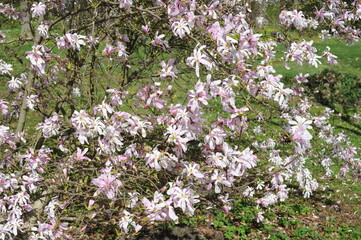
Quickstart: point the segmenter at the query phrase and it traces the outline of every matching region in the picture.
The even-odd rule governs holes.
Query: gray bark
[[[24,94],[22,104],[20,108],[20,112],[19,119],[17,125],[16,132],[18,133],[23,131],[25,126],[26,118],[28,110],[26,102],[27,98],[30,94],[32,90],[35,78],[35,71],[31,68],[33,67],[29,66],[29,73],[27,77],[27,83],[26,85]],[[35,46],[40,44],[42,40],[41,36],[40,36],[38,31],[36,31],[35,34],[31,35],[33,39],[33,45]],[[27,23],[25,22],[22,23],[22,27],[23,29],[23,24],[28,24],[30,27],[30,22]],[[42,17],[39,19],[40,23],[43,19]],[[26,1],[24,1],[20,4],[22,4],[26,3]],[[29,21],[30,19],[30,14],[29,16]]]
[[[20,9],[23,14],[21,21],[21,37],[26,38],[33,38],[34,36],[33,32],[32,31],[30,21],[31,23],[31,16],[29,10],[29,6],[27,1],[21,1],[20,5]]]

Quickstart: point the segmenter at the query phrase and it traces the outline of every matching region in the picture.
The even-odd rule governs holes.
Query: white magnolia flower
[[[207,46],[203,45],[202,46],[197,49],[198,48],[195,48],[193,53],[192,56],[187,58],[187,63],[188,65],[193,67],[195,64],[196,74],[198,78],[199,76],[199,71],[200,63],[204,65],[208,68],[210,69],[212,68],[212,64],[208,59],[207,61],[207,56],[201,51]]]
[[[186,34],[190,34],[190,30],[188,22],[186,22],[183,18],[179,21],[175,22],[172,24],[172,28],[173,32],[181,38],[183,38]]]
[[[11,80],[7,82],[8,89],[11,91],[16,91],[20,89],[23,85],[23,84],[19,79],[12,76],[12,79]]]
[[[45,15],[46,5],[41,2],[37,3],[37,4],[35,3],[33,4],[31,9],[32,15],[32,17],[39,17]]]
[[[45,24],[40,24],[37,29],[39,33],[40,36],[46,38],[48,37],[48,34],[49,26]]]

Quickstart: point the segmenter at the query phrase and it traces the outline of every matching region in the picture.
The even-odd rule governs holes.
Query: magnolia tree
[[[329,121],[332,112],[329,108],[312,115],[313,103],[304,96],[302,84],[308,81],[306,72],[296,75],[293,86],[286,86],[272,65],[294,62],[299,65],[337,64],[337,57],[331,53],[329,48],[319,53],[311,41],[293,37],[289,32],[316,31],[324,39],[331,37],[343,38],[347,44],[355,44],[360,36],[357,26],[361,17],[361,2],[346,3],[339,0],[319,1],[313,10],[306,15],[299,10],[283,9],[276,24],[281,31],[271,36],[259,34],[267,20],[267,13],[254,14],[252,8],[261,8],[266,1],[156,0],[96,0],[82,1],[44,0],[40,1],[22,1],[21,7],[0,3],[0,11],[4,25],[18,26],[22,33],[0,32],[0,43],[3,50],[0,62],[0,75],[3,85],[0,102],[1,115],[0,136],[1,152],[0,167],[0,239],[80,239],[98,229],[110,227],[121,237],[131,237],[145,227],[158,222],[169,221],[176,223],[182,218],[199,214],[206,209],[223,209],[227,213],[232,213],[232,199],[247,198],[254,202],[258,209],[257,220],[262,222],[262,212],[277,202],[286,200],[293,188],[300,190],[305,197],[310,197],[319,186],[314,169],[323,169],[322,175],[335,175],[343,178],[348,172],[357,181],[360,176],[361,164],[357,150],[343,133],[336,133]],[[276,56],[280,44],[287,48]]]

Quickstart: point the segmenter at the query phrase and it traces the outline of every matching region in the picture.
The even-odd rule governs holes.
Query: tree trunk
[[[27,1],[21,1],[20,5],[20,9],[23,14],[22,18],[21,19],[21,37],[24,38],[33,38],[34,36],[33,32],[32,31],[30,23],[31,19],[31,16],[29,10],[29,6]]]
[[[28,110],[26,102],[28,97],[30,94],[32,90],[35,78],[35,71],[31,68],[33,67],[29,66],[29,73],[27,77],[27,83],[25,89],[24,96],[23,94],[22,104],[20,108],[20,112],[19,119],[17,125],[16,133],[19,133],[23,131],[25,124]],[[34,35],[30,30],[31,36],[33,39],[33,45],[36,46],[40,44],[42,40],[42,38],[37,30]],[[22,30],[24,25],[28,25],[30,28],[30,15],[28,12],[29,16],[29,21],[27,22],[22,21]],[[28,3],[24,1],[20,3],[23,5]],[[38,18],[40,23],[43,19],[43,17],[41,17],[42,18]],[[26,29],[26,27],[23,28]]]
[[[30,67],[29,75],[27,77],[27,83],[23,98],[23,101],[20,110],[20,114],[17,126],[16,132],[19,133],[23,131],[25,124],[27,113],[28,110],[26,102],[27,98],[29,95],[33,86],[34,80],[34,70],[30,69],[32,68]]]

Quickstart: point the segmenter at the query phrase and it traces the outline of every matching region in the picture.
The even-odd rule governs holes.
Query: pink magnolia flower
[[[218,146],[223,144],[224,140],[225,137],[227,136],[225,131],[218,127],[216,127],[204,138],[205,142],[209,147],[212,151],[213,150],[216,148],[217,144]]]
[[[119,106],[123,104],[122,98],[123,100],[128,92],[124,91],[120,91],[115,89],[109,89],[105,91],[110,94],[110,100],[111,104],[115,106]]]
[[[171,198],[173,201],[174,207],[178,207],[182,209],[184,213],[185,212],[188,213],[192,216],[194,215],[194,204],[200,202],[199,197],[199,196],[194,194],[194,192],[191,188],[187,188],[171,187],[167,192],[167,194],[171,196]]]
[[[325,12],[324,8],[322,8],[319,10],[318,11],[316,7],[315,16],[315,20],[318,20],[319,22],[323,22],[325,18]]]
[[[290,120],[289,123],[291,126],[292,124],[291,131],[293,134],[297,129],[303,127],[301,128],[305,130],[308,129],[312,129],[311,123],[312,125],[312,120],[307,120],[307,119],[300,116],[296,116],[295,119],[296,120]]]
[[[26,175],[25,175],[22,177],[23,181],[22,183],[26,186],[27,186],[30,192],[30,193],[34,193],[37,190],[38,186],[36,186],[36,183],[43,181],[43,178],[40,178],[38,174],[35,172],[34,172],[28,176]]]
[[[153,200],[149,201],[147,198],[143,198],[142,201],[143,204],[146,208],[145,213],[149,215],[146,216],[152,221],[162,221],[171,220],[175,222],[176,223],[178,223],[178,217],[175,212],[173,206],[171,205],[172,201],[171,199],[165,201],[163,194],[157,191],[154,194]]]
[[[298,142],[307,142],[312,139],[312,135],[307,131],[305,126],[303,125],[301,126],[295,130],[292,136],[293,139]]]
[[[169,59],[168,63],[165,63],[163,60],[160,65],[161,65],[162,69],[160,74],[160,78],[162,79],[166,79],[167,77],[171,77],[172,79],[177,78],[176,74],[178,71],[174,65],[173,67],[174,61],[174,59],[173,58]]]
[[[98,189],[95,193],[94,196],[98,196],[100,193],[104,193],[108,198],[112,200],[116,198],[116,197],[120,192],[119,188],[123,186],[122,181],[118,180],[116,175],[113,175],[110,173],[111,169],[103,169],[103,174],[92,180],[92,183],[98,187]]]
[[[282,108],[286,108],[288,106],[287,104],[290,98],[290,95],[293,94],[293,90],[288,88],[283,88],[283,84],[278,88],[276,88],[276,92],[274,96],[273,97],[276,102],[278,102],[278,103]]]
[[[263,217],[264,212],[260,211],[262,212],[258,212],[257,215],[256,219],[257,223],[259,223],[263,221],[264,219],[264,215]]]
[[[111,56],[113,52],[114,53],[116,50],[116,48],[111,45],[110,46],[107,42],[106,46],[102,52],[102,55],[105,56]]]
[[[149,106],[150,106],[151,102],[157,109],[164,109],[166,103],[164,99],[163,98],[163,91],[157,91],[155,92],[150,94],[148,100],[147,98],[146,105]]]
[[[1,114],[5,115],[6,114],[8,113],[8,108],[9,108],[7,104],[9,103],[1,99],[0,100],[0,106]],[[1,132],[0,135],[1,137]]]
[[[300,74],[295,76],[294,79],[297,83],[301,84],[302,83],[307,83],[308,81],[307,77],[309,77],[309,74],[307,74],[303,75],[301,72]]]
[[[217,41],[223,37],[227,32],[226,29],[223,28],[218,21],[214,23],[209,27],[207,28],[207,32],[211,34],[212,38]]]
[[[155,35],[155,39],[151,42],[153,46],[159,46],[163,48],[164,51],[165,49],[169,47],[168,42],[168,41],[162,39],[166,36],[164,34],[158,35],[158,30]]]
[[[257,199],[257,203],[263,206],[264,207],[269,207],[267,206],[272,205],[276,203],[277,203],[278,199],[276,195],[272,193],[267,193],[266,196],[258,200]]]
[[[35,151],[33,148],[29,148],[24,155],[21,155],[21,158],[24,158],[26,163],[25,166],[27,169],[31,170],[35,170],[41,172],[41,173],[45,171],[44,170],[43,168],[50,160],[49,154],[51,153],[51,150],[47,148],[41,148],[36,154]]]
[[[119,6],[120,8],[124,8],[130,10],[130,8],[133,4],[133,0],[120,0]]]
[[[94,113],[96,114],[100,113],[104,118],[108,119],[108,114],[112,114],[114,111],[114,110],[110,105],[106,103],[106,100],[103,100],[101,105],[96,106],[94,109]]]
[[[290,11],[285,11],[285,10],[280,13],[279,18],[280,22],[288,27],[290,27],[293,25],[296,29],[301,30],[307,27],[308,23],[308,22],[304,15],[302,11],[296,11],[298,10]]]
[[[219,152],[216,153],[212,152],[211,153],[207,158],[210,163],[211,164],[215,166],[223,169],[227,167],[228,166],[230,162],[228,158],[221,153]]]
[[[148,34],[150,30],[149,26],[147,25],[143,25],[142,24],[141,29],[144,34]]]
[[[70,156],[75,160],[81,161],[84,160],[91,161],[91,159],[87,158],[89,157],[83,156],[88,152],[88,148],[85,148],[83,151],[79,148],[77,148],[77,152],[75,156]]]
[[[59,49],[60,48],[67,49],[80,50],[81,46],[86,45],[86,44],[85,40],[87,39],[86,36],[75,34],[77,33],[72,34],[70,33],[66,33],[65,36],[60,37],[56,38],[56,43]]]
[[[321,63],[318,59],[322,57],[317,55],[316,54],[317,50],[316,48],[312,46],[314,41],[310,41],[308,42],[304,40],[303,41],[299,43],[295,42],[292,43],[289,49],[286,53],[286,61],[296,61],[297,64],[301,65],[305,61],[309,64],[314,66],[317,68],[319,63],[320,65]]]
[[[189,11],[189,3],[191,3],[191,1],[187,0],[185,1],[173,1],[168,4],[167,9],[168,13],[170,16],[174,16],[181,15],[181,14]]]
[[[181,125],[187,127],[190,125],[191,121],[191,114],[187,109],[187,108],[179,104],[170,107],[170,112],[179,123]]]
[[[229,199],[229,194],[227,193],[228,194],[218,196],[218,198],[223,204],[223,208],[226,214],[230,213],[229,212],[232,208],[230,204],[230,202],[231,202],[235,199]]]
[[[104,130],[104,138],[102,142],[104,145],[105,143],[104,150],[105,150],[110,153],[111,152],[119,151],[123,145],[122,139],[123,141],[123,139],[120,133],[119,129],[118,129],[113,126],[106,126],[106,127]],[[101,141],[98,142],[101,143]]]
[[[202,82],[198,81],[196,85],[195,86],[194,90],[190,90],[188,94],[188,99],[190,99],[189,104],[191,111],[193,112],[201,105],[209,106],[208,105],[208,101],[206,100],[210,99],[210,98],[206,90],[206,84]]]
[[[178,146],[179,146],[185,151],[187,150],[187,146],[186,143],[191,139],[188,137],[182,137],[186,135],[187,135],[188,131],[179,127],[175,125],[173,126],[169,126],[167,127],[167,131],[165,134],[167,137],[167,142],[172,143],[173,143]]]
[[[12,232],[14,236],[17,236],[18,234],[18,230],[22,231],[23,225],[24,225],[24,221],[20,218],[13,217],[8,221],[9,225],[8,225],[11,230],[12,228]]]
[[[153,167],[156,171],[160,171],[163,168],[171,171],[176,165],[176,164],[178,161],[178,159],[174,156],[166,152],[160,152],[156,147],[151,153],[147,153],[145,157],[146,162],[152,169]]]
[[[243,191],[242,195],[243,193],[243,197],[244,196],[248,198],[252,198],[253,197],[255,193],[254,188],[250,187],[248,187]]]
[[[125,206],[128,208],[134,208],[136,205],[139,199],[138,197],[140,196],[140,193],[139,193],[135,191],[133,192],[129,192],[128,195],[130,196],[130,200],[128,204]]]
[[[86,44],[84,40],[86,40],[86,37],[82,35],[79,35],[75,33],[73,34],[67,33],[65,36],[69,43],[71,48],[75,50],[80,50],[81,46]]]
[[[151,123],[147,121],[142,121],[139,117],[133,116],[131,118],[127,119],[127,121],[129,124],[129,133],[133,135],[141,135],[144,139],[147,135],[147,131],[150,132],[153,128]]]
[[[338,63],[336,59],[337,58],[339,58],[328,51],[330,51],[330,47],[328,46],[327,46],[325,51],[324,52],[322,56],[324,57],[325,56],[327,57],[327,61],[330,65],[334,65]]]
[[[0,173],[0,193],[1,193],[5,190],[9,188],[10,188],[11,184],[11,182],[8,176],[2,173]]]
[[[32,46],[32,51],[30,51],[26,52],[26,58],[30,60],[32,68],[36,70],[40,75],[44,75],[45,73],[45,62],[44,57],[45,53],[45,49],[43,45]]]
[[[228,157],[227,158],[231,160],[230,167],[228,172],[234,176],[242,176],[246,171],[247,170],[256,166],[258,160],[257,156],[253,154],[253,151],[248,148],[245,149],[241,152],[230,148],[228,144],[223,144],[223,149],[224,155]]]
[[[238,41],[231,37],[227,36],[223,38],[219,38],[217,41],[218,46],[217,49],[218,53],[223,57],[226,62],[236,62],[238,59],[238,54],[239,50],[236,49],[237,44],[238,46]]]
[[[124,59],[128,58],[128,52],[126,50],[127,47],[121,42],[118,42],[116,48],[114,49],[118,52],[118,56],[124,58]]]
[[[279,185],[275,187],[278,192],[277,191],[277,196],[279,200],[279,201],[283,202],[284,201],[288,198],[289,190],[287,189],[287,185],[283,184],[281,185]]]
[[[27,97],[26,102],[27,107],[31,110],[35,110],[34,109],[36,105],[39,101],[39,100],[37,95],[31,95]]]
[[[11,234],[12,236],[10,225],[8,224],[0,224],[0,239],[12,239],[12,237]]]
[[[44,3],[40,2],[38,3],[33,3],[32,8],[31,6],[32,17],[39,17],[45,15],[46,5]]]
[[[54,112],[52,116],[52,117],[45,119],[44,123],[39,123],[37,129],[42,129],[43,135],[46,138],[48,138],[52,136],[58,135],[62,124],[63,122],[62,118],[64,117]]]
[[[217,13],[221,4],[220,5],[220,1],[212,1],[212,3],[208,6],[206,6],[203,14],[207,16],[209,16],[213,18],[213,19],[217,19],[218,17]]]
[[[238,108],[234,105],[232,111],[231,111],[232,113],[231,118],[235,118],[243,116],[246,112],[250,110],[251,109],[247,106],[244,106],[240,108]],[[232,102],[234,103],[234,101]]]
[[[13,202],[14,205],[24,206],[28,204],[30,197],[30,196],[26,191],[24,186],[21,186],[21,191],[16,194]]]

